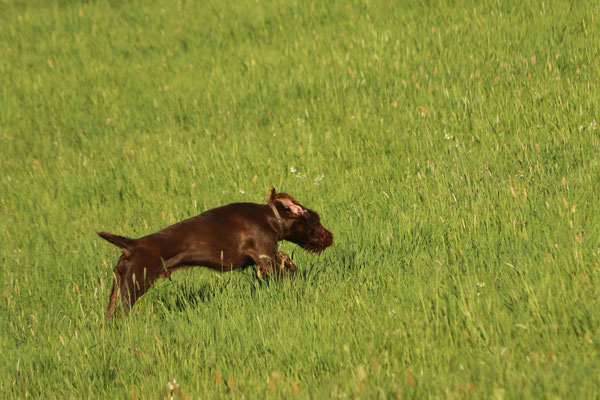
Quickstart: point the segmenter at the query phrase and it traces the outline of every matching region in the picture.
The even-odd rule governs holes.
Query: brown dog
[[[108,305],[107,318],[115,314],[117,295],[119,291],[125,310],[129,310],[134,304],[149,288],[157,278],[164,278],[179,269],[195,266],[204,266],[220,271],[228,271],[253,265],[259,265],[258,273],[260,277],[272,274],[279,279],[284,276],[285,269],[293,276],[297,269],[287,254],[277,251],[277,241],[288,240],[311,252],[319,253],[333,243],[333,234],[321,225],[319,214],[299,204],[292,196],[285,193],[278,193],[272,188],[266,205],[251,203],[235,203],[209,210],[195,217],[182,221],[150,235],[137,239],[128,238],[104,232],[98,233],[101,237],[119,247],[123,252],[114,270],[114,282]]]

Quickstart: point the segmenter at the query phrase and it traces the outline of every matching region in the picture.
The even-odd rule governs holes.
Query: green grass
[[[464,398],[594,398],[600,391],[600,200],[600,131],[594,123],[600,120],[600,7],[593,1],[420,2],[220,1],[4,1],[0,1],[0,377],[0,392],[6,398],[163,398],[167,382],[175,378],[188,398]],[[325,225],[335,234],[335,245],[317,257],[286,243],[280,247],[293,254],[300,271],[294,282],[258,281],[254,269],[221,275],[197,267],[154,285],[130,315],[108,323],[103,316],[119,251],[95,235],[100,229],[137,238],[215,206],[235,201],[263,202],[272,185],[320,212]]]

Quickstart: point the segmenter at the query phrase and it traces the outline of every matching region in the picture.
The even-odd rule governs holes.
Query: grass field
[[[166,383],[176,379],[175,397],[198,398],[597,398],[600,388],[600,133],[600,4],[594,1],[449,1],[441,3],[416,1],[146,1],[0,1],[0,376],[0,392],[4,398],[163,398],[171,395]],[[220,275],[198,267],[156,284],[137,304],[134,313],[111,322],[104,319],[118,249],[96,236],[98,230],[139,237],[210,208],[235,201],[264,202],[271,185],[321,213],[323,223],[335,234],[335,245],[317,257],[285,242],[280,247],[292,254],[300,275],[292,282],[259,281],[254,269]]]

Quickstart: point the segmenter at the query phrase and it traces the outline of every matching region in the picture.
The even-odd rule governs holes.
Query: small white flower
[[[580,125],[578,129],[579,132],[582,132],[584,130],[584,126],[582,125]]]
[[[597,124],[595,120],[593,120],[590,124],[590,126],[589,124],[590,129],[596,130],[597,128]]]
[[[320,181],[324,179],[324,174],[319,175],[321,176],[316,176],[314,179],[314,185],[318,185]]]
[[[307,176],[304,172],[304,174],[299,173],[295,176],[299,179],[307,178],[305,177]]]
[[[296,168],[292,166],[292,168],[291,166],[289,170],[290,172],[291,173],[295,173],[297,172]]]
[[[245,194],[244,190],[240,189],[239,192],[240,194],[244,195]]]
[[[482,288],[486,286],[484,282],[478,282],[477,281],[476,286]]]
[[[449,135],[444,129],[444,139],[447,140],[453,140],[454,138],[454,136]]]

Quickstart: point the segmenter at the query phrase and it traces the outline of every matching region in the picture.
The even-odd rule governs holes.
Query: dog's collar
[[[279,240],[283,239],[283,222],[281,217],[274,203],[270,202],[268,204],[272,210],[276,218],[279,230]]]

